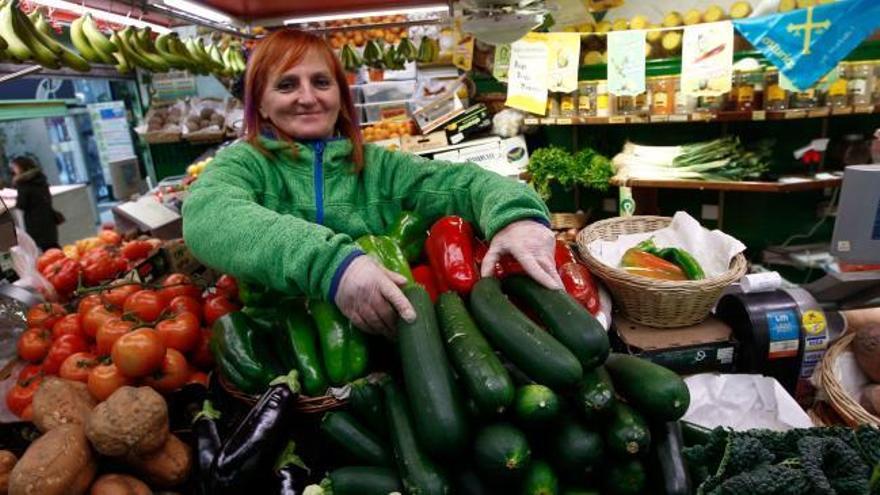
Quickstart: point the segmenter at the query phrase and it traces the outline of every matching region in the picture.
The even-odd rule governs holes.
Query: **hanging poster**
[[[683,94],[689,96],[717,96],[731,91],[733,66],[733,24],[727,20],[722,22],[701,24],[686,27],[684,31],[682,61],[681,88]]]
[[[549,78],[548,89],[552,92],[571,92],[576,90],[578,85],[578,73],[580,54],[580,35],[576,33],[548,33],[547,37],[549,54],[547,72]]]
[[[507,82],[508,78],[508,72],[510,63],[511,49],[511,44],[501,44],[496,46],[495,50],[493,68],[493,77],[500,82]]]
[[[511,45],[511,55],[508,76],[508,89],[506,105],[535,114],[544,115],[546,111],[548,85],[547,70],[549,55],[549,51],[546,34],[530,33]]]
[[[645,64],[646,60],[645,53],[646,31],[642,30],[616,31],[608,33],[608,62],[607,67],[609,92],[615,95],[634,96],[645,92]]]

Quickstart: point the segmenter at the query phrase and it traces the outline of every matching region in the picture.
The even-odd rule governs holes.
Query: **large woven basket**
[[[880,426],[880,418],[870,413],[855,400],[846,390],[841,383],[841,379],[835,369],[835,363],[843,352],[849,349],[852,341],[855,337],[855,333],[849,333],[842,336],[831,345],[820,364],[819,376],[821,388],[825,393],[831,406],[840,418],[849,426],[853,427],[864,424]]]
[[[330,396],[309,397],[301,394],[295,405],[295,410],[301,413],[310,414],[320,413],[340,408],[346,404],[348,400],[343,400]],[[252,406],[256,404],[260,397],[259,395],[248,394],[240,390],[227,380],[219,370],[217,371],[220,386],[232,397],[248,406]]]
[[[732,260],[729,270],[722,275],[705,280],[683,281],[664,281],[633,275],[605,264],[591,254],[588,245],[597,240],[615,241],[620,235],[651,232],[667,227],[671,222],[671,218],[655,216],[634,216],[613,218],[593,223],[578,233],[577,243],[580,254],[592,272],[605,282],[619,308],[630,320],[650,327],[669,328],[689,326],[698,323],[706,318],[726,287],[737,281],[746,273],[747,263],[743,255],[739,254]]]

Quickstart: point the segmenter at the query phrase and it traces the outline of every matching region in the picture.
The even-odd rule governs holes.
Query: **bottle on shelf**
[[[579,93],[576,88],[574,91],[566,93],[561,93],[559,96],[559,116],[569,118],[578,116],[578,105]]]
[[[650,97],[650,115],[669,115],[673,113],[675,109],[675,78],[671,77],[655,77],[647,80]]]
[[[850,105],[857,106],[870,105],[873,91],[872,84],[874,77],[872,64],[865,62],[854,62],[847,64],[848,84],[848,89]]]
[[[835,109],[842,108],[848,106],[848,83],[846,75],[846,67],[844,64],[840,64],[836,69],[837,79],[828,86],[826,101],[826,106]]]
[[[778,70],[768,70],[765,75],[765,102],[764,106],[767,111],[782,111],[788,109],[789,92],[783,88],[780,83],[780,75]]]
[[[578,116],[583,118],[596,116],[597,112],[597,89],[598,83],[595,81],[579,81],[578,112]]]
[[[600,81],[597,85],[596,110],[596,117],[609,117],[611,109],[612,97],[609,93],[606,81]]]

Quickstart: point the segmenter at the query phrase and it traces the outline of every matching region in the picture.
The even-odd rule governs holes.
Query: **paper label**
[[[629,217],[634,215],[636,207],[636,205],[632,195],[632,189],[629,187],[621,186],[619,189],[619,215],[622,217]]]
[[[847,92],[847,88],[848,82],[844,79],[839,79],[833,83],[829,87],[829,96],[846,96]]]
[[[694,96],[716,96],[730,92],[732,84],[733,62],[733,24],[727,20],[723,22],[699,24],[684,28],[682,62],[681,85],[683,93]]]
[[[580,56],[580,35],[576,33],[547,33],[547,41],[549,53],[547,70],[548,76],[548,90],[554,92],[560,92],[569,93],[578,89],[578,72]]]
[[[508,81],[507,106],[538,115],[545,115],[548,94],[547,71],[537,69],[548,65],[549,52],[545,34],[530,33],[522,39],[512,44]]]
[[[495,50],[493,70],[493,77],[499,81],[503,82],[507,82],[508,78],[508,72],[510,63],[511,51],[511,45],[508,44],[497,45]]]
[[[802,324],[806,333],[813,335],[817,335],[825,331],[827,327],[827,322],[823,312],[816,310],[807,310],[802,317]]]
[[[799,348],[800,336],[800,329],[797,316],[794,310],[784,310],[780,311],[769,311],[766,315],[768,327],[769,350],[768,355],[768,359],[777,359],[797,356]]]
[[[608,33],[608,86],[610,94],[628,96],[634,96],[645,92],[645,40],[646,30],[636,31],[616,31]]]

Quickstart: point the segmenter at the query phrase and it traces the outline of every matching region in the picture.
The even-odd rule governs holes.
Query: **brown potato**
[[[855,357],[859,366],[872,382],[876,383],[880,382],[880,324],[869,324],[856,330],[856,334],[852,344]]]
[[[205,107],[207,108],[202,108],[199,115],[200,119],[210,119],[211,117],[215,112],[215,110],[209,107]]]
[[[40,431],[45,432],[63,424],[72,423],[84,425],[89,415],[96,403],[89,393],[85,383],[50,377],[43,381],[34,396],[33,403],[33,421]]]
[[[9,451],[5,450],[0,450],[0,494],[5,495],[8,493],[9,481],[12,469],[13,469],[18,459],[16,455]]]
[[[161,449],[153,453],[140,456],[131,456],[126,459],[127,463],[141,474],[151,484],[160,487],[170,487],[178,485],[186,481],[191,471],[193,459],[190,447],[172,433]]]
[[[866,386],[863,390],[863,394],[860,403],[869,413],[876,415],[880,414],[880,385],[876,384],[872,384]]]
[[[131,476],[118,474],[107,474],[99,477],[93,484],[90,491],[90,495],[152,495],[152,492],[148,485],[138,479]]]
[[[107,400],[95,407],[86,423],[86,433],[93,446],[99,453],[115,457],[133,455],[141,455],[156,451],[164,446],[169,434],[168,407],[163,397],[150,387],[138,387],[124,386],[114,392]]]
[[[9,484],[9,495],[81,495],[86,493],[96,472],[96,461],[82,426],[77,424],[65,424],[50,430],[30,445],[12,471]]]

